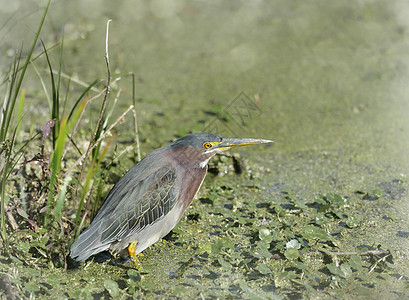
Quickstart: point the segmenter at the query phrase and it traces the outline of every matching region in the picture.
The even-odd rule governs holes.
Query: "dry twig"
[[[318,250],[332,256],[349,256],[353,255],[364,256],[373,256],[386,255],[390,255],[390,251],[388,250],[379,250],[381,249],[375,250],[371,250],[363,252],[359,252],[355,251],[347,252],[331,251],[324,248],[321,248]]]
[[[106,35],[106,45],[105,58],[107,70],[107,82],[103,101],[100,112],[99,117],[92,136],[90,141],[86,152],[84,156],[83,154],[84,159],[84,163],[82,165],[81,171],[78,180],[80,183],[82,178],[85,166],[85,162],[94,146],[98,144],[98,142],[94,142],[98,129],[102,120],[106,105],[110,89],[111,77],[109,58],[108,44],[109,38],[109,25],[112,20],[108,20],[107,22]]]
[[[110,135],[112,130],[117,124],[119,122],[124,119],[124,118],[129,112],[129,111],[134,109],[134,106],[132,105],[118,118],[117,119],[105,132],[92,146],[90,149],[91,152],[96,146],[97,146],[100,141]],[[84,153],[70,168],[67,172],[68,173],[70,173],[74,167],[75,167],[82,162],[85,161],[86,153]]]

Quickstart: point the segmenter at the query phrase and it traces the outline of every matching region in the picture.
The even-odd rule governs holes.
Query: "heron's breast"
[[[187,208],[195,197],[200,188],[203,181],[207,172],[207,168],[196,168],[192,170],[186,170],[184,174],[181,178],[177,178],[180,180],[180,188],[178,198],[178,202],[182,204],[183,210]]]

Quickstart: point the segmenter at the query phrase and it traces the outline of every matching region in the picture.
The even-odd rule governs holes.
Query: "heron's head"
[[[193,133],[185,136],[173,142],[169,145],[170,149],[177,155],[175,157],[180,163],[198,166],[205,169],[210,158],[219,153],[230,149],[234,147],[245,146],[250,145],[271,143],[273,141],[261,139],[239,138],[229,139],[231,138],[223,138],[217,135],[208,133]]]

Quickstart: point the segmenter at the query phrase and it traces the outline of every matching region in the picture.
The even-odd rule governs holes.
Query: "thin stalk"
[[[97,146],[97,144],[109,135],[110,135],[112,130],[117,124],[119,122],[124,119],[124,118],[129,112],[129,111],[133,110],[134,106],[132,104],[121,116],[117,118],[117,119],[108,129],[96,142],[92,147],[92,149],[91,150]],[[85,152],[70,168],[67,172],[70,173],[73,169],[75,167],[85,160],[86,154]]]
[[[5,249],[8,249],[9,244],[8,241],[6,229],[5,219],[6,211],[5,211],[7,204],[5,192],[6,188],[6,171],[8,168],[9,163],[10,155],[8,155],[8,151],[7,150],[2,153],[0,153],[0,162],[2,165],[2,171],[0,168],[0,173],[1,177],[0,182],[1,207],[0,216],[1,214],[1,220],[0,218],[1,226],[1,235],[3,240],[5,244]]]
[[[135,137],[137,148],[137,161],[139,162],[141,159],[140,145],[139,136],[138,126],[136,110],[135,111],[136,105],[136,101],[135,82],[135,76],[132,72],[131,76],[132,78],[132,96],[134,109],[133,110],[134,123],[135,133]]]
[[[77,100],[74,105],[68,117],[68,119],[70,119],[76,108],[79,104],[81,101],[85,96],[100,80],[101,79],[97,79],[94,81],[89,85],[86,88]]]
[[[96,157],[92,160],[91,165],[88,171],[85,184],[82,193],[79,205],[77,210],[76,217],[74,222],[77,226],[81,216],[81,211],[84,205],[85,201],[85,199],[89,191],[89,188],[92,178],[94,178],[96,172],[99,168],[102,161],[105,156],[108,149],[111,143],[112,143],[113,138],[111,135],[111,137],[105,146],[97,161],[96,162]],[[86,205],[87,207],[88,205],[88,201]]]
[[[94,145],[94,142],[101,124],[105,110],[108,97],[110,89],[111,77],[109,58],[108,44],[109,38],[109,25],[112,20],[108,20],[107,22],[106,33],[106,45],[105,58],[107,70],[107,83],[106,85],[104,97],[96,127],[93,133],[87,149],[86,154],[85,152],[84,162],[82,165],[81,172],[79,178],[79,182],[81,182],[81,179],[83,175],[85,166],[85,160],[87,160],[91,150],[98,144],[98,140]]]
[[[34,62],[32,62],[32,66],[38,77],[43,88],[46,100],[47,100],[48,106],[50,113],[52,110],[52,101],[47,89],[47,88],[42,76],[36,66]]]

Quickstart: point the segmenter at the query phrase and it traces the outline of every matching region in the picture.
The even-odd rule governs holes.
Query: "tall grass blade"
[[[58,186],[58,176],[60,175],[61,165],[64,150],[66,145],[66,141],[67,137],[72,130],[75,124],[82,112],[85,107],[85,102],[80,105],[72,119],[68,124],[68,117],[63,117],[60,124],[60,129],[54,150],[50,162],[50,167],[51,173],[50,178],[49,193],[47,201],[47,210],[44,219],[45,226],[47,226],[51,217],[57,218],[52,212],[52,208],[59,207],[53,211],[57,211],[63,207],[63,203],[58,203],[58,199],[54,206],[54,201],[55,187]]]
[[[60,123],[59,116],[59,95],[58,84],[56,84],[55,80],[52,66],[49,57],[48,52],[43,42],[42,43],[47,63],[50,73],[51,84],[52,92],[52,100],[51,119],[55,121],[55,125],[52,129],[52,136],[53,148],[55,148],[58,137]]]
[[[66,136],[66,132],[67,118],[62,118],[60,125],[60,131],[58,135],[50,163],[50,169],[51,171],[49,187],[49,193],[47,203],[47,209],[44,220],[44,225],[47,226],[49,221],[49,216],[52,215],[52,209],[54,197],[55,188],[58,183],[57,182],[61,167],[61,160],[65,144]]]
[[[1,203],[0,214],[1,234],[2,238],[5,243],[7,250],[8,248],[8,240],[7,236],[5,220],[6,208],[8,205],[8,203],[5,191],[6,189],[6,183],[8,178],[10,174],[13,169],[12,165],[16,163],[11,160],[12,152],[15,141],[16,140],[17,126],[13,132],[11,139],[0,144],[1,148],[0,155],[0,189]]]
[[[8,91],[3,102],[2,107],[0,118],[1,122],[0,131],[0,143],[6,140],[9,128],[9,124],[7,122],[8,118],[10,114],[12,115],[15,109],[11,109],[14,105],[12,100],[14,88],[16,84],[18,76],[18,70],[21,57],[21,49],[19,55],[16,54],[14,58],[13,64],[11,68],[11,73],[7,77],[10,81],[8,86]]]
[[[25,100],[25,89],[23,88],[20,95],[19,104],[17,111],[17,118],[16,132],[20,132],[20,127],[23,116],[23,111]]]
[[[89,167],[85,183],[83,187],[79,204],[77,210],[76,217],[74,221],[75,226],[77,226],[78,223],[81,218],[81,212],[84,205],[86,196],[89,190],[89,186],[94,173],[93,171],[94,169],[95,161],[94,159],[91,163],[91,166]]]
[[[47,89],[47,88],[42,76],[34,63],[32,63],[32,66],[34,70],[38,76],[41,84],[43,88],[45,96],[47,100],[48,106],[50,113],[52,110],[52,101]]]
[[[62,62],[63,60],[64,39],[64,29],[62,32],[61,42],[60,53],[59,65],[58,67],[57,84],[56,90],[57,92],[57,96],[58,106],[59,104],[59,98],[61,82]],[[59,108],[58,111],[59,113]]]
[[[1,208],[0,213],[1,235],[3,240],[5,244],[5,249],[8,249],[8,243],[5,220],[7,201],[5,192],[6,188],[7,170],[9,166],[10,161],[9,149],[9,145],[6,143],[2,143],[0,146],[0,183]]]
[[[68,120],[70,120],[75,111],[76,107],[78,106],[81,101],[85,96],[100,80],[101,79],[96,79],[89,85],[87,87],[80,96],[75,103],[68,117]]]
[[[58,194],[54,212],[54,216],[57,221],[59,221],[62,215],[62,211],[64,207],[64,205],[67,189],[68,185],[72,178],[68,173],[65,177],[63,186],[62,187]]]

